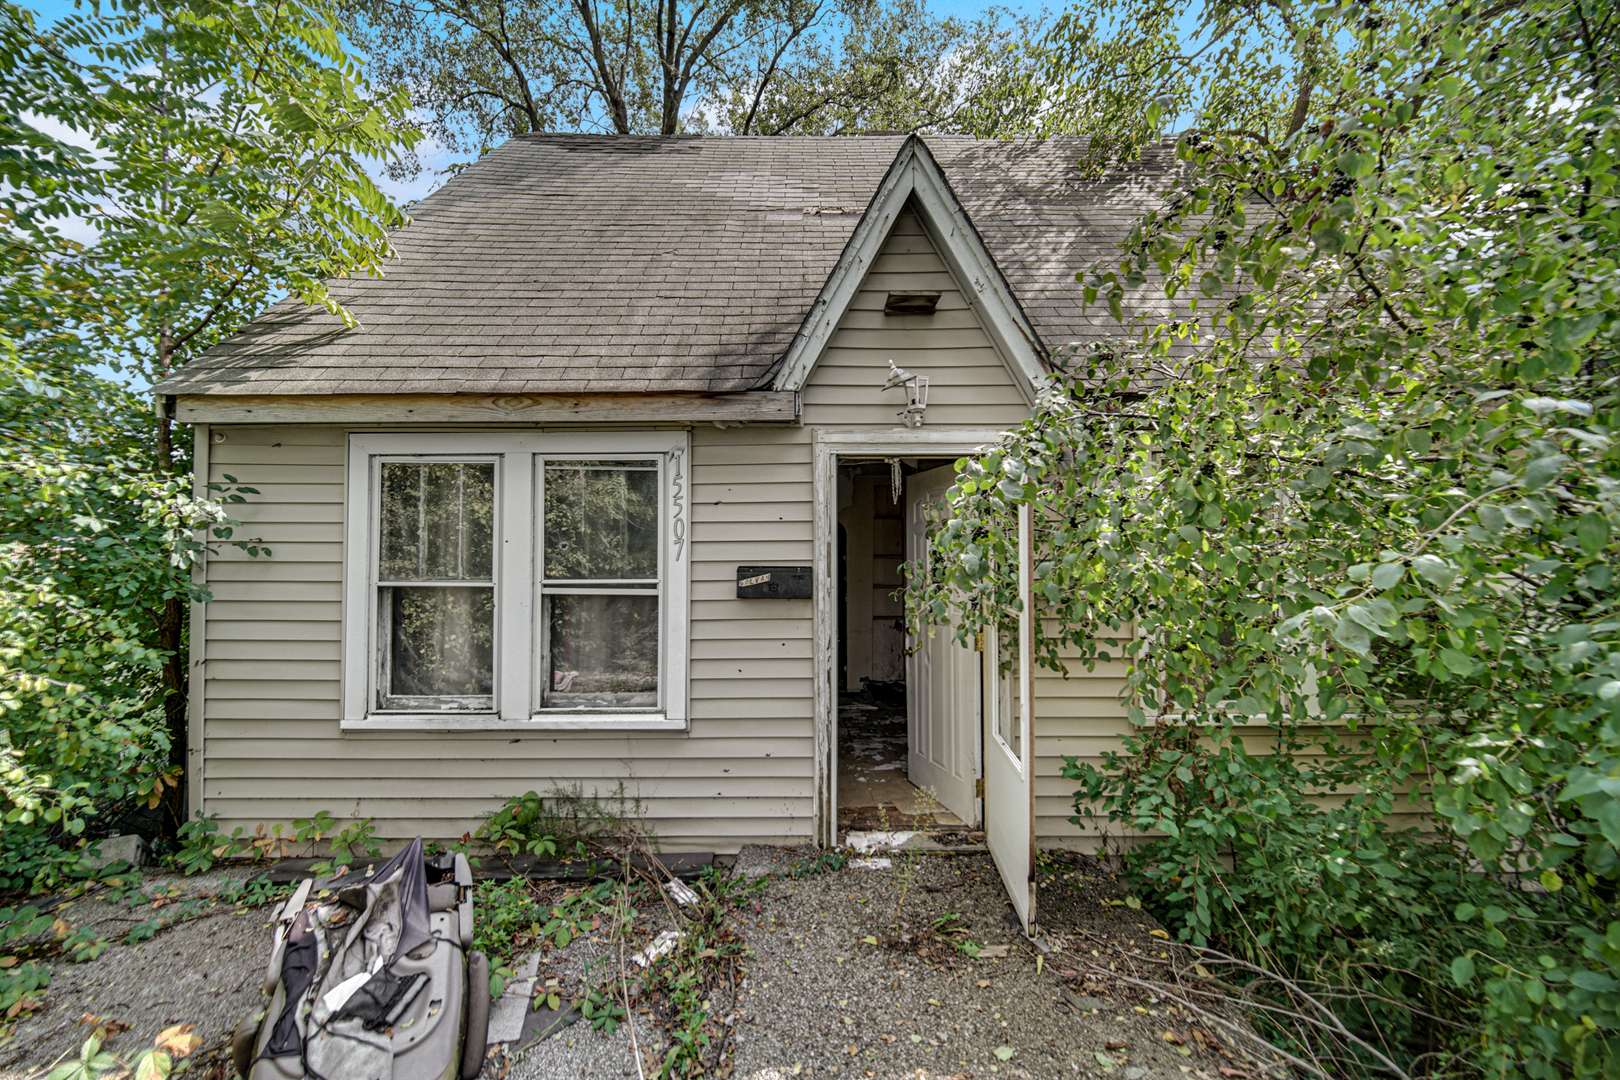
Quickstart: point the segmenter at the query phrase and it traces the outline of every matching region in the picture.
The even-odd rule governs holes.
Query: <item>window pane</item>
[[[389,619],[388,697],[490,697],[493,692],[493,589],[457,587],[420,588],[396,587],[383,590],[384,609]],[[488,707],[488,702],[469,702],[467,707]]]
[[[386,462],[381,467],[381,534],[380,579],[397,581],[492,580],[494,497],[494,463],[426,463]]]
[[[545,599],[549,652],[542,695],[547,708],[585,707],[652,708],[658,704],[658,598],[654,595],[552,595]]]
[[[657,579],[657,539],[659,502],[656,467],[651,463],[609,462],[550,462],[545,469],[545,577],[552,579]]]

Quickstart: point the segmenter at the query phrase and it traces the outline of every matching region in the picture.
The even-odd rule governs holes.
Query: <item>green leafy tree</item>
[[[350,0],[355,35],[384,84],[408,88],[433,135],[452,150],[476,151],[513,134],[558,130],[597,130],[621,134],[703,132],[751,135],[842,133],[874,128],[967,130],[979,126],[1015,55],[1016,29],[1028,30],[1028,22],[994,10],[974,21],[932,16],[920,0],[731,0],[718,4],[661,0],[648,6],[591,0]]]
[[[738,135],[844,135],[876,130],[960,133],[987,136],[1009,130],[1019,77],[1028,73],[1036,54],[1028,43],[1039,34],[1040,18],[992,8],[976,19],[931,16],[922,0],[893,0],[838,8],[823,1],[803,4],[798,17],[765,29],[770,36],[732,67],[728,84],[717,87],[711,97],[718,110],[717,130]]]
[[[1341,40],[1357,61],[1311,98],[1312,122],[1259,131],[1210,107],[1181,139],[1163,205],[1140,220],[1118,254],[1080,272],[1086,300],[1107,305],[1124,323],[1117,341],[1071,356],[1027,424],[963,468],[912,617],[958,623],[962,634],[1015,613],[1012,512],[1023,501],[1039,507],[1036,601],[1051,627],[1038,646],[1047,667],[1125,657],[1132,728],[1123,752],[1069,764],[1081,823],[1097,817],[1160,836],[1131,855],[1132,872],[1191,943],[1220,943],[1291,976],[1333,984],[1410,1062],[1438,1051],[1459,1070],[1540,1077],[1613,1075],[1620,1057],[1620,622],[1614,568],[1620,549],[1619,369],[1616,9],[1584,0],[1408,8],[1362,3],[1298,13],[1279,66],[1311,71],[1320,39]],[[1203,101],[1253,99],[1255,86],[1220,84],[1236,69],[1217,69]],[[1178,317],[1133,318],[1137,302],[1156,293],[1176,301]],[[1409,798],[1432,832],[1402,832],[1387,820]],[[1416,1022],[1424,1012],[1475,1034],[1450,1036]],[[1138,636],[1114,644],[1127,621]]]
[[[125,384],[163,377],[284,294],[341,313],[326,290],[326,279],[377,270],[388,251],[387,230],[404,219],[367,177],[366,162],[414,144],[403,95],[373,93],[342,45],[333,11],[320,0],[259,5],[203,0],[162,4],[125,0],[41,26],[31,11],[0,0],[0,121],[10,149],[0,156],[0,252],[0,499],[3,504],[0,664],[4,668],[8,779],[7,884],[22,885],[82,830],[90,807],[161,793],[177,811],[186,744],[184,620],[188,603],[208,597],[190,575],[203,542],[238,542],[217,498],[193,500],[185,450],[175,448],[168,413]]]
[[[1042,134],[1078,134],[1091,136],[1090,164],[1099,166],[1113,156],[1131,156],[1166,133],[1168,126],[1196,120],[1201,130],[1240,133],[1251,145],[1278,146],[1304,127],[1333,115],[1353,97],[1342,78],[1371,57],[1366,42],[1353,32],[1354,12],[1320,10],[1310,15],[1293,3],[1219,1],[1205,4],[1191,22],[1188,6],[1161,0],[1084,0],[1063,12],[1034,47],[1029,76],[1019,84],[1008,83],[1006,126]]]

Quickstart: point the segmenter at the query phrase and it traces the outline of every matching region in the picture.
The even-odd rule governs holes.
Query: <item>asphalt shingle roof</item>
[[[382,277],[334,281],[331,292],[361,323],[349,331],[333,316],[288,299],[154,388],[167,394],[544,393],[749,390],[766,386],[906,137],[720,138],[530,135],[512,138],[413,208],[413,223],[393,236],[397,254]],[[1084,144],[1074,139],[1008,142],[927,136],[930,148],[1046,347],[1119,331],[1102,308],[1084,311],[1074,271],[1115,250],[1134,219],[1164,188],[1168,151],[1088,181],[1076,164]]]

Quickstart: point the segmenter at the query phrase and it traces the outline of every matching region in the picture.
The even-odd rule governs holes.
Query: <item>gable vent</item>
[[[915,314],[934,314],[942,291],[909,291],[907,292],[888,292],[884,310],[886,314],[894,315]]]

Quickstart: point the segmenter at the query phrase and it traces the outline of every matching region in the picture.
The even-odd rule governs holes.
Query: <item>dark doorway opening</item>
[[[850,831],[962,829],[965,823],[908,779],[907,646],[902,568],[908,551],[905,488],[907,477],[950,463],[952,459],[841,459],[838,471],[837,577],[838,795],[838,830],[841,838]]]

